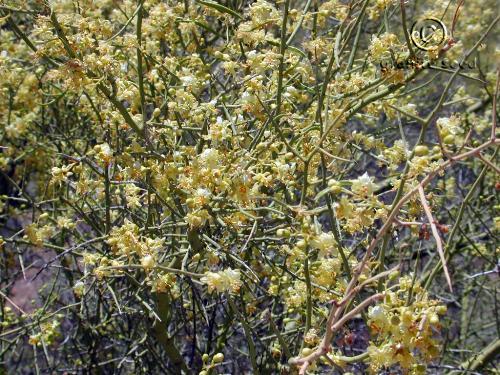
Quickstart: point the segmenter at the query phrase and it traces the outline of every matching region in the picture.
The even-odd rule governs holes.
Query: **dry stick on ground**
[[[500,168],[493,164],[492,162],[485,158],[480,154],[477,154],[478,158],[486,165],[492,169],[498,174],[500,174]]]
[[[483,368],[487,364],[491,361],[495,359],[495,358],[500,352],[500,339],[497,339],[484,348],[477,354],[472,357],[467,361],[460,366],[465,370],[463,371],[476,371]]]
[[[442,240],[437,229],[436,222],[433,217],[432,212],[426,199],[424,189],[419,184],[418,189],[419,195],[422,205],[424,211],[430,224],[432,233],[436,241],[437,248],[442,264],[446,279],[451,292],[453,292],[450,275],[447,267],[443,249]]]

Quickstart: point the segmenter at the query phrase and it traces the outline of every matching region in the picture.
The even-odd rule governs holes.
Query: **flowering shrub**
[[[332,373],[443,373],[449,371],[494,371],[494,359],[500,348],[496,310],[498,249],[497,150],[498,51],[493,40],[498,21],[494,1],[470,2],[337,0],[223,1],[204,0],[72,1],[1,0],[0,5],[0,171],[1,191],[0,284],[0,373]],[[413,41],[412,23],[428,17],[440,18],[447,28],[431,38],[421,34],[429,49]],[[471,60],[476,69],[462,69]]]

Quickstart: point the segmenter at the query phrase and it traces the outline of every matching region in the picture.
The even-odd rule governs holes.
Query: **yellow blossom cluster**
[[[426,291],[419,284],[412,284],[412,276],[406,276],[400,279],[400,286],[398,290],[387,293],[382,303],[370,308],[368,313],[369,319],[368,323],[373,336],[373,340],[368,348],[371,369],[375,374],[382,368],[387,368],[398,363],[404,370],[414,374],[422,374],[426,372],[425,363],[439,356],[440,350],[437,338],[441,327],[439,316],[446,313],[446,307],[438,301],[429,299]],[[411,298],[415,299],[411,303],[407,303]]]
[[[222,271],[216,272],[207,272],[200,280],[207,285],[210,292],[215,291],[220,293],[225,292],[238,292],[242,284],[241,280],[240,271],[229,268]]]

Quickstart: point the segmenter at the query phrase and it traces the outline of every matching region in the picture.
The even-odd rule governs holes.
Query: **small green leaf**
[[[211,8],[216,10],[220,12],[229,14],[237,18],[242,19],[244,18],[240,15],[240,14],[229,8],[214,1],[200,0],[196,1],[203,5]]]
[[[301,50],[300,49],[293,46],[286,46],[286,48],[295,53],[305,58],[307,57],[305,53]],[[268,40],[267,41],[268,43],[274,46],[279,47],[280,45],[280,43],[276,41]]]

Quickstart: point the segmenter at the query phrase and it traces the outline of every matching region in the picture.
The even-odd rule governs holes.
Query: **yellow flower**
[[[73,173],[70,171],[73,166],[74,165],[66,165],[68,166],[57,167],[53,167],[51,171],[52,175],[52,180],[50,181],[54,184],[59,184],[63,182],[67,182],[68,179]]]
[[[310,245],[314,248],[318,249],[320,254],[318,255],[323,256],[328,253],[332,252],[333,249],[336,248],[336,242],[334,236],[331,231],[327,233],[323,232],[322,233],[316,236],[310,241]]]
[[[240,271],[229,268],[218,272],[206,272],[204,277],[201,278],[201,282],[207,284],[209,292],[211,292],[215,290],[220,293],[225,292],[238,292],[242,284],[240,277]]]
[[[352,181],[352,184],[351,189],[354,194],[364,197],[371,195],[372,195],[376,187],[376,186],[373,182],[371,177],[369,176],[367,172],[366,171],[363,175]]]
[[[141,263],[142,267],[147,270],[151,270],[155,265],[155,261],[153,256],[149,254],[148,254],[143,257],[142,256]]]

